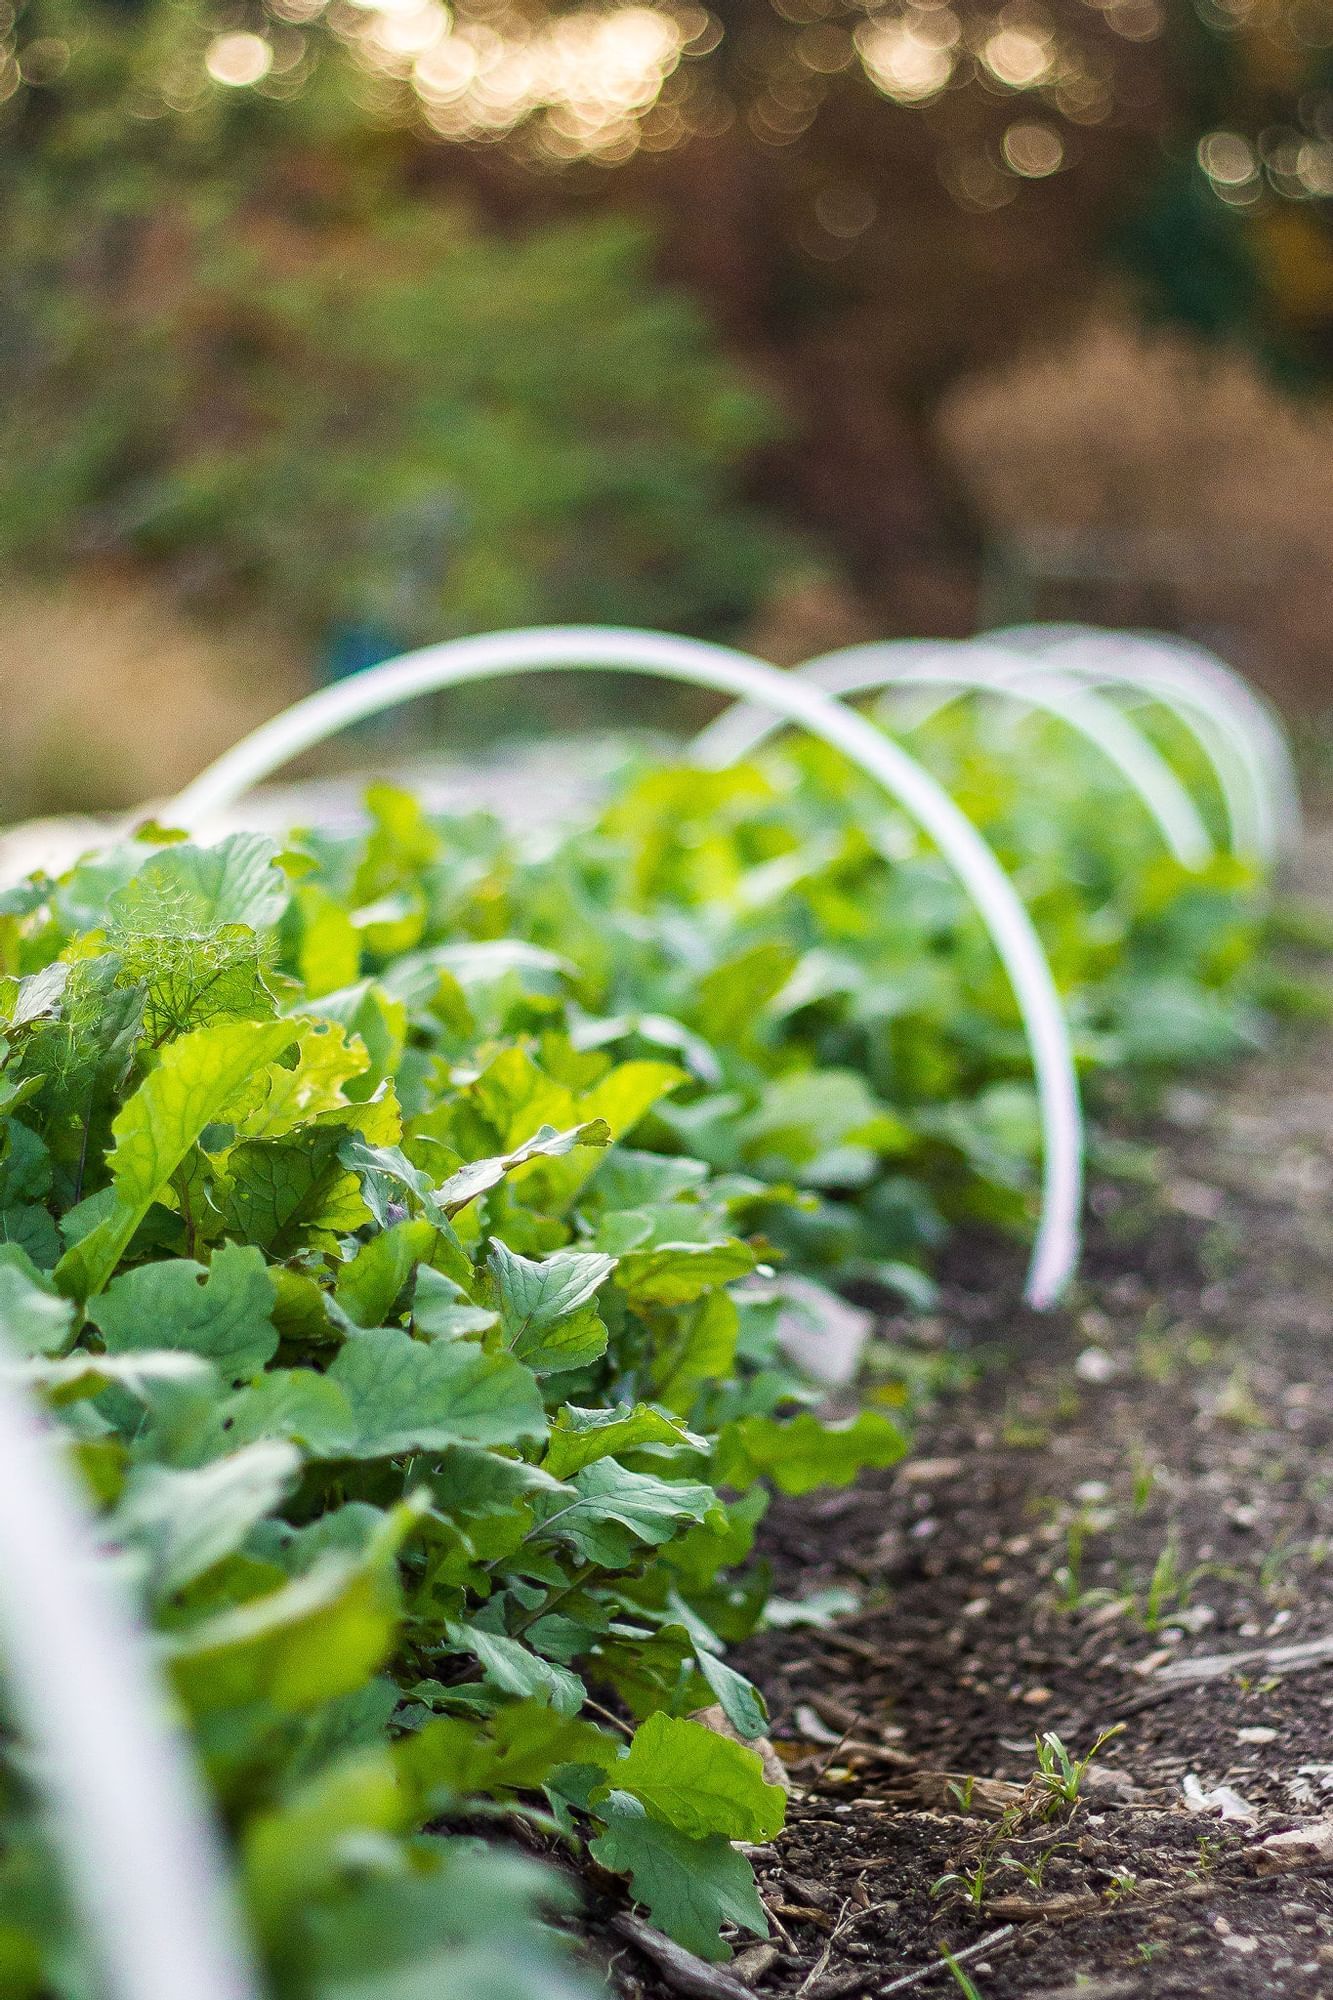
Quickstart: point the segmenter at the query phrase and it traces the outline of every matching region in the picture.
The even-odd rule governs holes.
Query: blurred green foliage
[[[300,75],[276,97],[208,85],[201,52],[223,20],[199,0],[28,0],[20,27],[25,45],[48,51],[49,79],[16,94],[0,119],[0,171],[8,190],[0,236],[8,283],[0,311],[6,390],[0,421],[0,560],[53,567],[105,553],[147,557],[203,598],[271,604],[308,631],[355,623],[403,640],[532,619],[621,619],[686,628],[726,628],[753,606],[780,548],[777,534],[743,497],[746,458],[775,428],[775,411],[724,357],[699,310],[654,280],[647,234],[613,217],[493,234],[411,189],[413,143],[367,116],[366,83],[332,39],[301,36]]]

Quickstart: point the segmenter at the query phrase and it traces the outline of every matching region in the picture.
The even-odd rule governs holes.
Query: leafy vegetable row
[[[522,1811],[623,1875],[656,1919],[700,1952],[722,1955],[722,1921],[764,1930],[748,1864],[730,1842],[770,1837],[784,1803],[748,1743],[763,1729],[763,1701],[722,1655],[761,1615],[762,1575],[743,1571],[769,1482],[794,1492],[897,1458],[903,1439],[884,1413],[824,1425],[777,1348],[778,1299],[727,1288],[756,1270],[756,1181],[624,1142],[689,1077],[672,1062],[579,1046],[559,998],[523,990],[524,951],[466,946],[395,955],[385,881],[426,832],[403,800],[385,800],[355,887],[368,977],[324,992],[356,927],[301,862],[248,835],[206,849],[146,839],[4,897],[0,1317],[28,1380],[54,1407],[142,1601],[232,1832],[276,1992],[341,1996],[381,1990],[551,1992],[550,1936],[532,1924],[512,1950],[513,1898],[530,1909],[554,1884],[448,1829]],[[7,1760],[0,1880],[0,1965],[6,1992],[85,1992],[91,1977],[63,1915],[35,1801],[15,1752]]]
[[[786,1354],[786,1266],[925,1297],[931,1249],[960,1218],[1021,1226],[1030,1200],[1031,1107],[1020,1031],[981,934],[938,865],[833,757],[799,747],[724,776],[648,767],[617,790],[598,823],[533,857],[489,820],[431,825],[404,794],[376,789],[365,836],[189,845],[159,831],[0,898],[0,1323],[26,1380],[54,1410],[158,1643],[226,1820],[274,1993],[318,2000],[561,1993],[579,1983],[539,1908],[569,1906],[567,1880],[484,1838],[496,1820],[618,1877],[656,1922],[702,1956],[726,1957],[725,1929],[766,1930],[742,1844],[772,1837],[784,1806],[753,1745],[764,1729],[763,1698],[724,1656],[765,1614],[766,1580],[750,1553],[771,1489],[796,1494],[896,1460],[904,1438],[881,1406],[831,1423]],[[1125,878],[1135,829],[1111,824],[1094,774],[1052,757],[1039,809],[1010,780],[1002,749],[946,716],[934,750],[1019,871],[1067,986],[1089,1068],[1216,1054],[1251,1033],[1258,912],[1239,870],[1190,879],[1150,854]],[[6,1743],[0,1799],[0,1981],[6,1992],[84,1996],[93,1983],[20,1749]],[[1144,1030],[1154,1008],[1176,1035],[1167,1052]]]

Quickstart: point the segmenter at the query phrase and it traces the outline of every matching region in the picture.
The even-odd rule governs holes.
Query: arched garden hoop
[[[1113,632],[1079,625],[1032,625],[1005,629],[995,635],[1003,644],[1095,686],[1124,688],[1171,711],[1201,746],[1214,772],[1223,799],[1232,851],[1270,868],[1300,833],[1300,806],[1294,766],[1283,728],[1273,711],[1236,672],[1202,648],[1163,635]]]
[[[308,696],[236,744],[179,795],[165,815],[189,830],[199,830],[292,757],[360,719],[445,687],[543,669],[627,670],[713,689],[759,705],[802,726],[848,756],[903,806],[939,848],[975,902],[1001,957],[1018,1003],[1035,1073],[1042,1132],[1042,1202],[1025,1292],[1033,1305],[1048,1306],[1062,1294],[1078,1262],[1082,1194],[1082,1115],[1067,1023],[1046,956],[1025,908],[988,845],[933,778],[896,744],[822,690],[730,648],[663,634],[616,628],[536,628],[444,642],[397,658]]]
[[[1072,678],[1048,668],[1034,676],[1030,662],[1019,654],[982,642],[886,641],[847,647],[813,659],[797,670],[801,678],[843,698],[903,685],[937,687],[952,695],[976,691],[1007,696],[1060,719],[1102,752],[1141,799],[1172,855],[1188,868],[1200,868],[1211,858],[1212,845],[1195,803],[1161,754],[1120,711]],[[695,740],[694,755],[719,767],[748,754],[780,725],[780,719],[739,704],[720,717]]]
[[[64,1860],[74,1901],[96,1945],[108,1992],[122,2000],[255,2000],[258,1990],[232,1904],[227,1873],[188,1751],[176,1732],[149,1648],[96,1548],[92,1524],[58,1458],[56,1441],[10,1372],[0,1367],[0,1664],[23,1735],[38,1755],[37,1775],[50,1803],[53,1838]]]
[[[1127,636],[1136,651],[1153,648],[1192,672],[1224,701],[1234,706],[1253,733],[1270,776],[1278,832],[1284,852],[1298,845],[1304,827],[1299,777],[1288,731],[1278,708],[1255,686],[1212,651],[1193,641],[1176,636],[1134,631]]]

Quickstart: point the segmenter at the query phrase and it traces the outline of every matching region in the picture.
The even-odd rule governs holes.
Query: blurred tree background
[[[785,657],[860,631],[960,632],[1008,610],[1154,618],[1215,638],[1287,693],[1319,706],[1333,578],[1321,468],[1333,463],[1333,0],[715,0],[715,6],[448,0],[16,0],[0,0],[0,247],[7,279],[0,301],[0,559],[7,577],[5,695],[26,710],[25,754],[0,775],[0,813],[169,782],[315,671],[343,671],[407,642],[502,623],[591,616],[750,639]],[[69,746],[96,705],[124,741],[75,780]],[[133,763],[145,702],[175,653],[151,765]],[[1299,569],[1303,616],[1262,615]],[[1144,416],[1127,445],[1115,412],[1140,392]]]

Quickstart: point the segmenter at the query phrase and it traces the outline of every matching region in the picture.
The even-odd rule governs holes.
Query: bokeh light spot
[[[261,82],[272,67],[273,53],[271,45],[263,37],[248,31],[232,31],[218,36],[209,44],[205,56],[205,67],[209,76],[217,83],[230,87],[249,87]]]
[[[1014,173],[1032,179],[1044,178],[1056,172],[1064,162],[1064,145],[1057,131],[1049,125],[1038,122],[1020,122],[1011,126],[1004,135],[1002,150],[1005,162]]]

